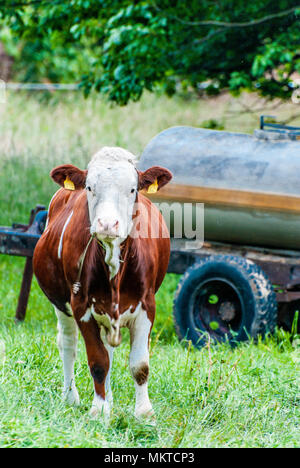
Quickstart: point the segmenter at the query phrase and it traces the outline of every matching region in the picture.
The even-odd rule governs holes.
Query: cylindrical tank
[[[206,240],[289,249],[300,250],[300,142],[287,139],[266,138],[259,133],[255,136],[244,134],[182,126],[167,129],[152,139],[144,150],[139,163],[139,169],[144,170],[154,165],[158,165],[168,168],[173,174],[172,182],[150,197],[156,202],[162,201],[170,203],[175,202],[204,202],[204,235]]]

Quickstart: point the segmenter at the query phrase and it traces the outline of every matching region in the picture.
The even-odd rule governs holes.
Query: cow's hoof
[[[139,408],[136,409],[134,414],[136,418],[140,421],[148,422],[146,423],[149,424],[155,425],[156,423],[155,414],[153,409],[150,405],[149,407],[145,407]]]
[[[93,401],[92,406],[90,411],[90,415],[92,419],[96,419],[103,418],[108,421],[110,414],[110,407],[108,402],[104,400],[99,397],[95,397]]]
[[[77,390],[76,387],[73,388],[63,392],[63,398],[66,403],[71,406],[79,406],[80,402],[80,398]]]

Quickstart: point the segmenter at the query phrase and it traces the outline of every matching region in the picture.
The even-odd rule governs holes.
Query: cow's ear
[[[154,193],[169,182],[172,178],[172,173],[168,169],[158,166],[154,166],[143,172],[138,171],[139,178],[139,182],[138,186],[139,190],[145,189],[149,193]]]
[[[85,186],[86,178],[87,174],[87,170],[82,170],[72,165],[62,165],[55,168],[50,172],[50,175],[54,181],[63,187],[70,190],[76,190],[83,189]]]

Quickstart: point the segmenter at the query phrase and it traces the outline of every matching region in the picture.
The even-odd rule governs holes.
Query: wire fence
[[[73,83],[69,84],[51,83],[21,83],[7,82],[4,87],[8,90],[17,90],[40,91],[74,91],[79,90],[80,87],[79,84]]]

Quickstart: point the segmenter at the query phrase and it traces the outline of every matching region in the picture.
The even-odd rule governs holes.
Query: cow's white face
[[[108,161],[101,156],[102,150],[92,160],[88,167],[88,171],[86,181],[86,187],[89,213],[90,223],[91,224],[90,231],[92,235],[96,235],[99,240],[109,241],[116,238],[123,240],[127,238],[132,228],[132,219],[134,204],[136,199],[138,187],[138,174],[133,164],[126,160],[113,161]]]

